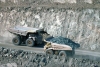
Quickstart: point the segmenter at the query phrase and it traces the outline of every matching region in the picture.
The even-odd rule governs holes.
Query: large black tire
[[[67,59],[67,55],[66,51],[60,51],[59,54],[59,61],[61,62],[65,62]]]
[[[33,39],[30,38],[26,40],[26,45],[30,47],[33,47],[35,44]]]
[[[53,55],[53,50],[51,49],[46,49],[45,53],[46,51],[46,55]]]
[[[20,36],[17,36],[13,38],[12,41],[14,45],[20,45],[21,44],[21,40]]]

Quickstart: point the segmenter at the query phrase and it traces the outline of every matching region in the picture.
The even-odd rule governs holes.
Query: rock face
[[[0,0],[1,3],[5,3],[9,2],[10,3],[19,4],[24,3],[24,5],[27,1],[29,3],[33,3],[37,2],[35,3],[39,2],[38,3],[42,2],[43,4],[43,2],[54,3],[75,3],[80,2],[87,3],[91,3],[89,4],[93,3],[93,0],[81,0],[83,1],[79,0],[42,0],[44,1],[39,0],[35,1],[37,0],[28,0],[30,1],[22,0]],[[99,1],[97,0],[96,0],[97,2]]]
[[[44,28],[47,32],[53,36],[61,36],[69,38],[76,42],[80,44],[82,48],[86,49],[90,49],[94,50],[98,48],[100,43],[100,30],[99,25],[100,27],[99,20],[100,22],[99,14],[100,10],[90,9],[84,9],[80,11],[71,10],[63,9],[56,9],[52,8],[48,9],[44,8],[37,8],[33,9],[29,8],[19,8],[19,10],[16,8],[11,9],[11,7],[9,12],[0,12],[0,36],[1,36],[6,39],[3,40],[7,41],[7,40],[12,38],[9,38],[13,36],[6,30],[10,27],[13,27],[17,25],[33,27],[38,27],[36,28],[40,27]],[[91,46],[94,45],[94,47]]]
[[[26,2],[26,0],[18,1],[20,0],[10,0],[8,1],[4,0],[0,0],[0,3],[2,3],[0,9],[0,36],[2,42],[11,42],[11,38],[13,37],[7,30],[8,28],[13,27],[17,25],[33,27],[40,27],[44,28],[47,32],[53,36],[59,36],[66,37],[73,40],[74,41],[80,44],[82,49],[93,50],[99,50],[100,42],[100,9],[93,9],[93,6],[92,9],[88,8],[92,6],[88,4],[89,7],[85,8],[85,7],[78,8],[76,9],[71,9],[73,8],[77,8],[73,6],[68,5],[70,6],[66,7],[63,7],[64,5],[67,6],[63,3],[69,3],[72,4],[72,5],[77,3],[80,4],[81,2],[85,4],[85,3],[89,3],[93,4],[99,2],[96,0],[96,2],[91,0],[82,0],[84,1],[76,0],[48,0],[39,1],[41,0],[34,1],[30,0]],[[3,5],[7,3],[9,4],[11,2],[13,6],[5,6]],[[18,6],[19,4],[23,4],[21,3],[25,4],[22,6]],[[55,2],[59,2],[57,5],[59,6],[56,6]],[[31,5],[38,5],[36,7]],[[46,5],[42,5],[42,7],[41,8],[41,4],[44,4]],[[53,6],[54,3],[54,7],[51,7],[49,6]],[[30,6],[25,5],[26,4],[30,5]],[[58,4],[61,3],[62,3],[64,4]],[[17,7],[16,5],[17,3]],[[62,7],[60,6],[62,5]]]
[[[17,67],[17,64],[15,63],[6,63],[8,64],[4,64],[0,65],[0,67]]]

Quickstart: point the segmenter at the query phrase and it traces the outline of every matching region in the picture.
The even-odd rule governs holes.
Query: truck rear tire
[[[33,39],[29,38],[26,40],[26,45],[30,47],[33,47],[35,44]]]
[[[12,41],[14,45],[20,45],[21,44],[21,40],[20,36],[17,36],[13,38]]]
[[[53,55],[53,50],[49,49],[46,49],[46,55]]]
[[[61,62],[65,62],[67,59],[67,55],[66,51],[60,51],[59,54],[59,61]]]

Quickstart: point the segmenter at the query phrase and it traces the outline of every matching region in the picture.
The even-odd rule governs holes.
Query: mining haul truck
[[[27,27],[17,26],[13,28],[9,28],[8,30],[9,32],[15,34],[13,35],[17,35],[12,39],[13,44],[16,45],[26,44],[27,46],[31,47],[37,44],[42,44],[43,42],[43,38],[41,34],[42,33],[44,33],[44,30],[42,29],[35,28]]]
[[[65,62],[68,58],[69,57],[70,57],[74,56],[74,52],[75,54],[74,49],[71,49],[73,48],[68,45],[55,43],[48,41],[44,40],[46,43],[45,47],[44,45],[44,50],[47,55],[58,55],[61,62]]]
[[[45,47],[44,45],[44,50],[47,55],[55,55],[53,54],[58,55],[60,56],[58,57],[62,57],[60,59],[61,61],[65,61],[66,59],[69,55],[73,56],[74,52],[74,50],[72,49],[73,48],[68,45],[63,44],[59,44],[48,41],[45,39],[43,39],[43,35],[41,34],[47,33],[42,29],[27,27],[17,26],[13,28],[9,28],[8,30],[9,32],[15,34],[13,35],[17,35],[12,39],[13,44],[16,45],[22,45],[20,44],[24,43],[28,46],[31,47],[37,44],[43,44],[44,41]]]

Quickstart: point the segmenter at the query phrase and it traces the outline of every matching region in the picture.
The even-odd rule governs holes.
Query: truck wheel
[[[65,62],[67,58],[67,55],[65,51],[60,51],[59,54],[59,61],[61,62]]]
[[[46,55],[53,55],[53,50],[49,49],[46,49]]]
[[[16,36],[18,37],[14,37],[12,40],[13,44],[16,45],[20,45],[21,44],[21,40],[20,36]]]
[[[35,44],[33,39],[30,38],[26,40],[26,45],[30,47],[34,46],[34,44]]]

